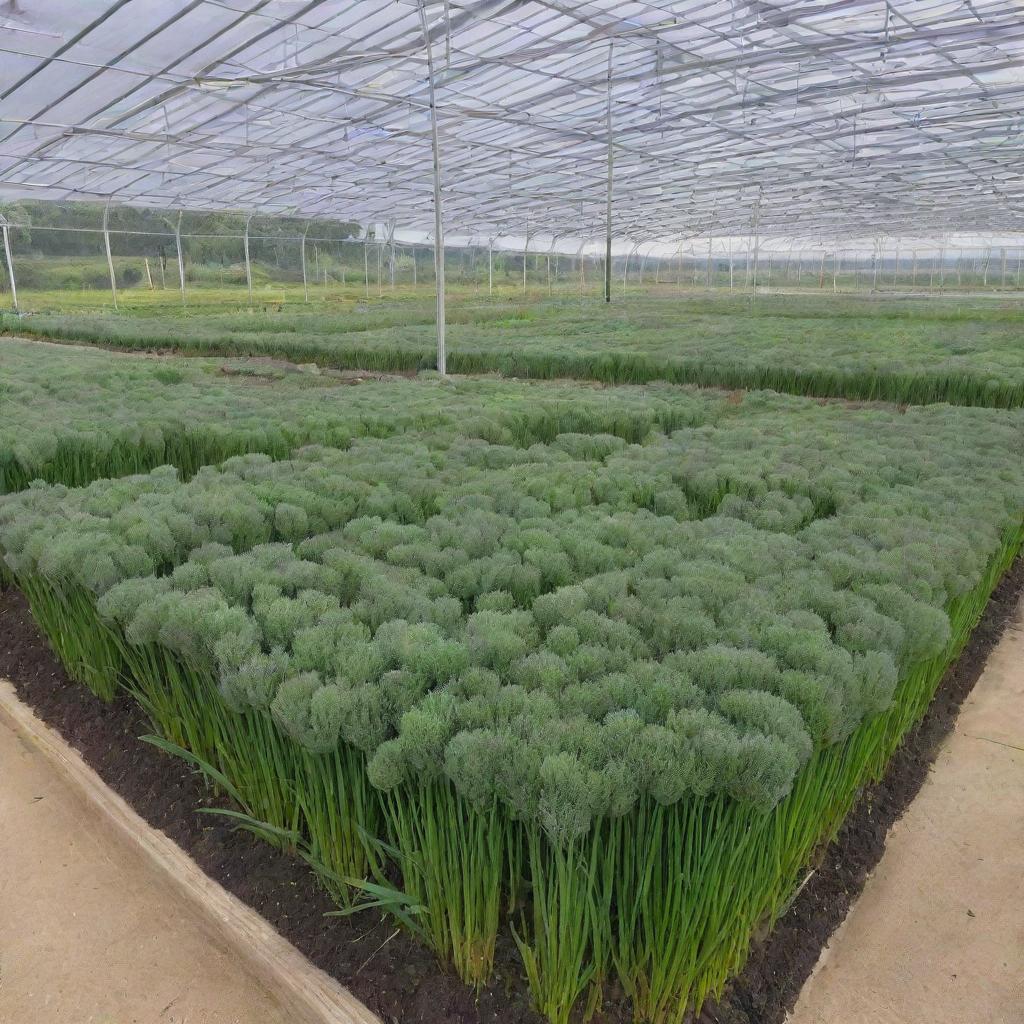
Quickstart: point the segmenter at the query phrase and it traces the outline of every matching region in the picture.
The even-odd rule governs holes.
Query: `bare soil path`
[[[1024,602],[989,659],[917,798],[890,833],[883,858],[851,911],[826,947],[790,1018],[791,1024],[1018,1024],[1024,1023]]]

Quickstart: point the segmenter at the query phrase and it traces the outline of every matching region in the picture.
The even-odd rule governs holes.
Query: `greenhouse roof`
[[[883,232],[1018,231],[1024,226],[1024,10],[1017,0],[804,0],[790,3],[731,0],[429,0],[3,0],[0,11],[0,198],[87,199],[191,209],[234,209],[432,228],[434,215],[430,82],[433,67],[445,225],[460,231],[582,237],[604,233],[610,146],[614,162],[613,217],[616,236],[649,240],[762,231],[829,238]]]

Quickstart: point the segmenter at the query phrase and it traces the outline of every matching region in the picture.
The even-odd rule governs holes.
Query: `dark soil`
[[[529,1008],[529,994],[517,962],[517,952],[507,945],[499,950],[496,979],[478,996],[441,967],[429,951],[371,912],[346,918],[323,916],[336,908],[302,861],[195,809],[213,804],[201,778],[179,760],[136,738],[154,731],[142,711],[128,697],[103,705],[83,686],[69,680],[38,630],[21,593],[12,588],[0,594],[0,676],[12,681],[21,699],[83,756],[84,760],[149,823],[175,841],[212,878],[259,913],[320,968],[338,979],[386,1022],[446,1024],[539,1024],[543,1019]]]
[[[83,687],[69,681],[34,624],[21,594],[12,588],[0,594],[0,677],[11,679],[21,698],[75,747],[100,776],[146,820],[174,840],[211,877],[257,911],[319,967],[334,976],[386,1022],[437,1024],[538,1024],[515,951],[507,937],[499,939],[495,979],[478,996],[441,967],[429,952],[385,921],[367,914],[341,918],[323,916],[334,907],[303,862],[195,809],[212,803],[201,779],[181,763],[136,738],[151,731],[144,714],[127,698],[103,706]],[[845,916],[883,852],[887,830],[901,816],[922,785],[939,748],[1015,608],[1024,585],[1024,559],[1019,559],[997,588],[966,650],[946,675],[926,717],[906,739],[882,783],[866,790],[835,841],[823,853],[816,871],[768,937],[754,946],[745,970],[729,986],[721,1001],[701,1013],[701,1024],[781,1024],[829,938]],[[625,1024],[632,1019],[626,1002],[611,998],[598,1018],[599,1024]]]
[[[991,649],[998,643],[1024,592],[1024,556],[1016,560],[994,591],[983,616],[959,659],[949,668],[925,717],[906,737],[879,784],[866,788],[832,844],[824,851],[819,866],[767,938],[753,948],[745,969],[729,986],[720,1004],[705,1007],[700,1024],[781,1024],[819,958],[820,952],[847,914],[883,854],[888,830],[905,812],[925,782],[945,737],[951,732],[960,709],[981,674]]]

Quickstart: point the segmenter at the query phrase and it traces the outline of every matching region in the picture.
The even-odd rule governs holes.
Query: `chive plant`
[[[920,404],[938,402],[995,407],[1018,407],[1024,404],[1024,366],[1019,345],[1020,312],[1012,309],[960,311],[959,304],[932,300],[930,307],[841,302],[830,296],[826,302],[764,297],[754,304],[722,301],[633,299],[619,311],[553,304],[538,309],[480,306],[452,310],[449,372],[461,374],[494,373],[533,379],[577,378],[615,384],[640,384],[658,380],[723,388],[766,389],[802,395]],[[385,308],[337,317],[291,309],[272,315],[194,314],[184,321],[178,316],[40,316],[12,322],[11,331],[130,350],[179,351],[193,355],[260,356],[330,367],[405,373],[436,367],[430,311]]]
[[[246,377],[223,376],[213,361],[129,359],[101,351],[80,350],[7,339],[0,346],[0,494],[25,490],[34,479],[78,488],[98,479],[144,473],[161,465],[173,465],[186,480],[204,467],[244,453],[261,453],[280,460],[302,445],[319,444],[345,448],[354,438],[423,430],[471,418],[483,431],[530,433],[544,419],[553,434],[576,429],[588,430],[608,419],[607,405],[598,393],[579,395],[564,387],[547,389],[543,401],[496,382],[468,388],[449,382],[394,382],[342,388],[329,376],[283,371],[261,362],[233,367],[275,376],[270,384],[253,384]],[[676,393],[662,386],[645,395],[620,394],[614,404],[622,423],[609,423],[610,429],[631,440],[642,438],[654,427],[665,430],[704,419],[716,399]]]
[[[759,393],[738,402],[683,393],[584,393],[489,382],[451,387],[426,381],[407,386],[427,425],[352,437],[344,448],[306,447],[285,460],[243,454],[182,480],[170,469],[78,488],[39,485],[0,499],[0,551],[68,672],[108,698],[116,681],[143,705],[159,733],[220,771],[255,816],[301,840],[339,901],[392,913],[473,986],[486,985],[503,928],[513,938],[537,1007],[555,1024],[593,1013],[611,983],[630,995],[638,1020],[679,1024],[742,967],[753,932],[772,923],[791,897],[816,847],[834,835],[864,782],[877,778],[974,626],[990,592],[1024,540],[1024,413],[961,408],[857,409]],[[455,395],[462,404],[458,418],[427,415]]]

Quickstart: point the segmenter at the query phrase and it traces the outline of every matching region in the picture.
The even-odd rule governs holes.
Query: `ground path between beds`
[[[8,681],[0,680],[0,1003],[0,1020],[28,1024],[277,1024],[375,1024],[376,1019],[339,986],[316,969],[251,911],[210,881],[171,841],[151,828],[112,792],[61,738],[20,703]],[[279,969],[289,971],[287,984],[280,984]],[[239,956],[239,944],[244,944],[248,957]]]
[[[793,1024],[1017,1024],[1024,1022],[1024,605],[1022,601],[967,700],[920,793],[889,833],[884,856],[845,920],[824,951],[789,1020]]]

